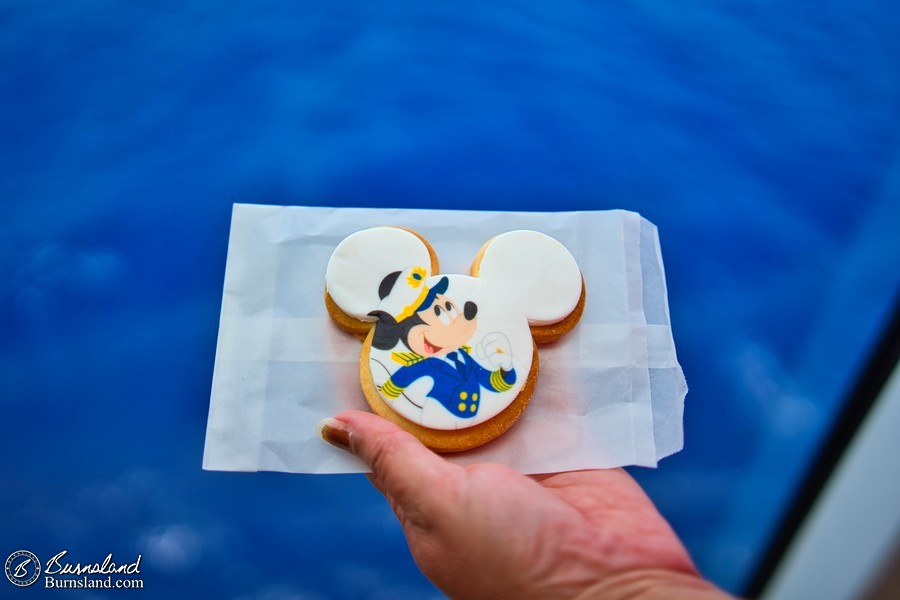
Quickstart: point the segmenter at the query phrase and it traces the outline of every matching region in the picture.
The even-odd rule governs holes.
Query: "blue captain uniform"
[[[476,415],[480,404],[482,388],[493,392],[505,392],[512,388],[516,380],[515,369],[505,372],[501,370],[490,371],[476,362],[464,348],[447,354],[447,361],[434,357],[425,358],[415,353],[394,353],[394,359],[404,363],[382,386],[381,392],[390,399],[396,398],[413,382],[423,377],[431,377],[434,383],[427,396],[439,402],[454,415],[461,418],[471,418]]]

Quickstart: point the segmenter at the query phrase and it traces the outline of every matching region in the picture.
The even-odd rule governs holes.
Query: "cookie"
[[[360,361],[360,382],[370,409],[417,436],[427,447],[439,452],[459,452],[480,446],[504,433],[520,417],[535,390],[539,368],[537,344],[555,341],[573,328],[581,317],[585,300],[585,283],[575,260],[561,242],[535,231],[513,231],[493,237],[478,252],[469,275],[439,273],[436,252],[422,235],[407,229],[378,226],[349,235],[335,248],[326,270],[325,301],[330,317],[343,329],[364,338]]]

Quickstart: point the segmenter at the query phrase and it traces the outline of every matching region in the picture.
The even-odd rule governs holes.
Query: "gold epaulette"
[[[404,366],[410,366],[422,361],[425,357],[413,352],[392,352],[391,355],[392,360]]]

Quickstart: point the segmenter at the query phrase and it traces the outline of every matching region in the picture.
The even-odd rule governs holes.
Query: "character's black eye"
[[[470,301],[467,301],[464,306],[464,315],[466,320],[470,320],[474,319],[477,313],[478,308],[476,304]]]
[[[441,312],[441,308],[439,305],[435,305],[434,308],[434,312],[436,316],[440,316]]]
[[[452,308],[452,306],[450,302],[449,301],[445,303],[445,307],[448,312],[450,312]]]

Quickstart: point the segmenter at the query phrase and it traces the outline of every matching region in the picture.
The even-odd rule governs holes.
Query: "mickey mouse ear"
[[[348,315],[362,321],[373,321],[367,314],[377,308],[380,302],[379,289],[386,276],[411,267],[421,267],[434,273],[438,268],[436,256],[428,243],[417,233],[397,227],[375,227],[351,234],[338,244],[328,262],[325,275],[326,292],[340,309]]]
[[[513,302],[533,326],[549,325],[561,321],[574,312],[581,298],[583,281],[580,270],[574,258],[564,245],[554,238],[536,231],[518,230],[499,235],[489,240],[481,250],[472,268],[473,275],[490,282],[492,288],[500,290],[506,300]]]

